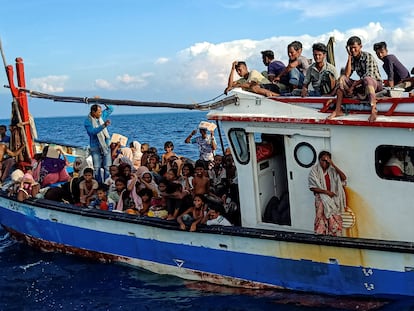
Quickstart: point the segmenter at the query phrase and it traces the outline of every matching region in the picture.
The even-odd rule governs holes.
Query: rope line
[[[83,97],[61,96],[44,93],[23,88],[18,88],[19,91],[28,93],[30,97],[51,100],[58,102],[80,103],[91,104],[107,104],[121,106],[155,107],[195,110],[200,110],[202,111],[214,109],[228,105],[233,104],[238,102],[238,98],[234,95],[217,101],[216,100],[225,94],[223,93],[211,99],[202,102],[191,104],[172,103],[164,102],[149,102],[130,100],[126,100],[108,99],[96,97],[92,98],[87,97]],[[11,88],[7,85],[4,85],[5,88]]]

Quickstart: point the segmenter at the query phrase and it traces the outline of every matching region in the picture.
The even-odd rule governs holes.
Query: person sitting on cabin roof
[[[374,44],[373,48],[377,56],[383,63],[383,68],[387,75],[387,81],[385,82],[385,86],[393,87],[397,87],[403,80],[409,78],[410,76],[408,69],[400,62],[396,56],[388,53],[387,46],[386,42],[379,42]]]
[[[275,92],[280,94],[288,92],[289,82],[289,76],[285,75],[281,77],[280,81],[275,81],[275,79],[286,67],[283,62],[274,58],[274,52],[271,50],[261,51],[262,56],[262,60],[265,66],[267,66],[267,72],[262,74],[271,82],[276,85]]]
[[[244,90],[248,91],[268,97],[274,96],[278,96],[276,85],[272,83],[260,73],[258,71],[254,70],[249,71],[245,62],[243,61],[234,61],[229,75],[227,88],[224,90],[224,94],[228,95],[227,94],[231,89],[239,87]],[[235,81],[234,80],[234,70],[241,78]]]
[[[287,67],[277,76],[275,78],[273,82],[277,82],[282,80],[286,74],[289,78],[289,83],[292,90],[298,89],[302,88],[304,78],[310,65],[308,60],[305,56],[301,55],[302,51],[302,43],[298,41],[293,41],[288,45],[287,50],[289,59],[289,63]]]
[[[10,140],[10,136],[9,136],[6,134],[7,130],[7,126],[5,125],[0,125],[0,144],[5,144],[8,148],[9,146]]]
[[[315,62],[308,68],[305,78],[303,82],[303,86],[301,92],[301,97],[310,96],[316,96],[329,95],[332,90],[334,89],[338,75],[335,66],[334,66],[326,61],[327,48],[325,44],[321,43],[315,43],[312,47],[313,53],[313,57]],[[313,89],[308,91],[309,84],[311,84]]]
[[[314,230],[316,234],[322,234],[336,236],[342,236],[342,220],[341,213],[346,209],[346,198],[343,184],[346,180],[346,175],[333,163],[330,152],[326,151],[321,151],[318,156],[318,161],[311,169],[308,180],[309,184],[309,188],[315,195],[315,214]]]
[[[14,157],[18,156],[23,150],[25,146],[23,145],[21,146],[15,151],[10,150],[7,145],[3,144],[0,144],[0,185],[8,178],[12,167],[16,164]]]
[[[371,122],[375,121],[377,117],[376,98],[376,93],[382,91],[383,85],[381,76],[375,58],[369,53],[362,50],[362,45],[361,40],[358,36],[353,36],[348,39],[346,48],[348,53],[348,58],[345,69],[345,74],[340,76],[336,91],[337,98],[335,110],[326,119],[332,119],[344,114],[341,107],[342,105],[343,97],[352,97],[357,95],[359,99],[365,99],[368,94],[368,99],[371,106],[371,116],[367,119]],[[361,80],[354,80],[350,78],[354,70],[358,75]]]

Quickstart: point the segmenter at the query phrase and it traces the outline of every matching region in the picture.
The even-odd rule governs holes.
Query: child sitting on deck
[[[118,166],[114,165],[111,165],[109,169],[110,176],[104,181],[104,184],[108,186],[108,192],[111,192],[116,190],[115,182],[119,176],[119,170]]]
[[[96,190],[97,190],[99,186],[98,182],[94,179],[93,170],[92,168],[85,168],[83,176],[84,180],[80,182],[79,186],[80,192],[80,202],[82,206],[87,207],[95,198],[96,194]]]
[[[97,198],[90,203],[89,207],[96,208],[103,210],[112,211],[115,207],[115,203],[112,199],[108,197],[107,192],[107,186],[105,185],[100,185],[97,190],[96,193]]]
[[[39,191],[39,185],[34,179],[32,173],[32,168],[31,166],[27,166],[28,167],[25,167],[26,171],[21,180],[20,187],[17,194],[17,199],[18,201],[22,201],[27,199],[31,197],[35,197],[36,195]]]
[[[117,205],[123,192],[127,187],[127,181],[124,177],[120,177],[116,179],[115,184],[115,189],[114,191],[110,191],[109,190],[108,195],[115,203],[115,205]]]
[[[186,230],[188,225],[190,226],[189,231],[193,232],[197,230],[197,225],[203,220],[206,212],[205,203],[205,199],[203,195],[195,195],[193,201],[193,205],[180,215],[176,218],[181,230]]]

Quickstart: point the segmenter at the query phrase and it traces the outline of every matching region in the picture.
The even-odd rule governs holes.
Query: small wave
[[[12,246],[17,242],[13,240],[3,240],[5,241],[1,241],[0,246],[0,253],[5,252],[7,249],[8,248]]]
[[[4,241],[5,240],[10,238],[10,233],[6,232],[4,235],[0,236],[0,242]]]
[[[10,234],[8,233],[4,233],[4,234],[0,236],[0,253],[4,252],[6,249],[10,247],[16,243],[17,242],[10,238]]]
[[[28,264],[23,266],[19,266],[19,268],[23,269],[25,271],[29,268],[36,266],[43,263],[43,260],[39,260],[38,262]]]

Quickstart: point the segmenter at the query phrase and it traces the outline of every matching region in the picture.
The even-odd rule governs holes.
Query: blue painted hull
[[[220,284],[261,288],[274,287],[301,291],[340,295],[357,295],[379,297],[402,296],[414,296],[414,271],[401,271],[377,267],[373,264],[381,261],[381,256],[399,262],[402,257],[412,263],[414,254],[379,250],[371,250],[334,246],[313,244],[308,241],[305,242],[252,237],[246,232],[237,234],[219,229],[194,233],[184,232],[166,222],[155,222],[152,227],[150,219],[140,223],[135,221],[131,216],[122,214],[120,219],[108,219],[107,215],[117,218],[110,213],[98,211],[98,217],[82,212],[72,213],[69,208],[67,213],[62,209],[53,210],[12,201],[8,206],[0,205],[0,221],[5,228],[13,233],[24,236],[30,244],[53,250],[59,250],[84,255],[99,254],[111,260],[145,268],[154,272],[171,274],[190,279],[203,280]],[[368,266],[363,266],[356,257],[354,265],[342,264],[341,253],[356,252],[363,255]],[[319,262],[313,259],[320,255],[315,252],[326,252],[339,255],[327,262]],[[300,248],[309,249],[309,257],[295,258]],[[277,250],[283,248],[289,248],[293,256],[281,256]],[[366,258],[372,258],[371,263]]]

